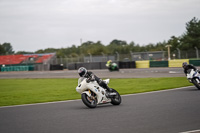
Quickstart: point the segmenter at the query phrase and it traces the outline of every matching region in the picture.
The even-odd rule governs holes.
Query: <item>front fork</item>
[[[95,95],[95,93],[91,92],[92,91],[88,89],[88,91],[89,95],[88,95],[92,100],[96,100]]]
[[[196,78],[195,80],[196,80],[198,84],[200,83],[199,79]]]

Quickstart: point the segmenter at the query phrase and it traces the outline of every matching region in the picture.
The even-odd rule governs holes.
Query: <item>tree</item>
[[[2,45],[5,51],[6,56],[7,55],[12,54],[14,54],[14,52],[11,44],[9,43],[3,43]]]
[[[40,54],[40,53],[44,53],[44,50],[42,49],[37,50],[35,53]]]
[[[177,37],[173,36],[168,40],[168,44],[172,46],[171,48],[170,48],[172,52],[177,50],[177,48],[180,48],[180,41],[178,40],[181,40]]]
[[[125,41],[114,39],[114,40],[110,42],[110,43],[107,47],[109,51],[110,54],[115,54],[117,52],[124,54],[127,53],[127,49],[129,54],[130,49],[129,51],[128,49],[128,45],[126,41]]]
[[[6,52],[3,46],[0,44],[0,55],[5,55],[6,53]]]
[[[33,52],[23,51],[18,51],[14,54],[35,54]]]
[[[194,47],[196,47],[200,48],[200,20],[198,20],[198,19],[194,17],[192,20],[187,23],[186,24],[186,31],[182,36],[180,40],[181,44],[181,49],[186,50],[190,49],[194,49]]]

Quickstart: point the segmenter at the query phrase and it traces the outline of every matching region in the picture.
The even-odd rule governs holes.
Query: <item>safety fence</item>
[[[178,60],[160,61],[152,61],[148,60],[142,61],[130,61],[122,62],[123,61],[116,62],[118,61],[114,62],[117,63],[120,69],[131,68],[144,68],[163,67],[182,67],[182,63],[185,62],[192,64],[195,66],[200,66],[200,58],[199,60],[185,59],[176,59]],[[48,64],[28,64],[26,65],[5,65],[7,66],[0,65],[0,70],[1,72],[10,71],[40,71],[57,70],[63,70],[64,68],[65,67],[61,64],[54,65]],[[106,64],[106,62],[89,62],[87,63],[81,62],[77,63],[68,63],[66,69],[71,70],[76,70],[81,67],[84,67],[88,69],[107,69]]]
[[[145,68],[162,67],[182,67],[182,63],[185,62],[190,63],[188,64],[193,64],[195,66],[200,66],[200,60],[196,60],[182,59],[177,59],[179,60],[162,61],[148,61],[150,60],[144,61],[137,61],[121,62],[116,62],[118,65],[120,69],[129,68]],[[92,63],[72,63],[68,64],[68,69],[71,70],[76,70],[80,67],[84,67],[88,69],[106,69],[106,65],[105,67],[106,62],[94,62]]]

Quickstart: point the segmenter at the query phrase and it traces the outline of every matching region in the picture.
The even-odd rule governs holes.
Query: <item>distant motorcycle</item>
[[[119,68],[117,64],[116,63],[112,63],[108,64],[107,62],[106,67],[107,67],[109,71],[119,71]]]
[[[193,83],[196,87],[197,88],[200,90],[200,74],[196,71],[193,70],[195,69],[189,69],[187,72],[187,78],[190,83]]]
[[[90,108],[94,108],[99,104],[111,103],[111,104],[115,105],[119,105],[121,102],[121,97],[119,93],[116,90],[112,89],[113,91],[108,93],[105,89],[100,86],[99,85],[96,81],[91,81],[90,79],[82,77],[80,77],[78,81],[78,86],[76,87],[76,91],[81,94],[81,98],[83,102],[86,106]],[[107,79],[103,81],[106,82],[104,83],[108,84],[110,79]]]

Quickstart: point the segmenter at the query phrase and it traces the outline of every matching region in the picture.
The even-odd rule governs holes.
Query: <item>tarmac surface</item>
[[[200,107],[199,100],[200,102],[200,92],[194,87],[186,87],[179,89],[147,93],[138,94],[125,96],[122,96],[122,104],[118,106],[114,106],[110,104],[100,105],[93,109],[88,108],[83,104],[81,100],[67,101],[51,103],[18,106],[8,107],[0,107],[0,132],[3,133],[86,133],[90,132],[101,133],[178,133],[191,131],[196,130],[198,132],[200,128],[200,121],[199,117]]]
[[[145,68],[143,69],[120,69],[120,71],[117,71],[111,72],[106,69],[98,70],[90,70],[99,77],[102,78],[136,78],[155,77],[181,77],[185,76],[185,75],[182,68]],[[62,71],[36,71],[18,72],[0,72],[0,79],[9,78],[78,78],[79,76],[77,72],[77,70],[66,70]]]
[[[199,117],[200,107],[199,100],[200,102],[200,91],[193,86],[179,89],[164,91],[145,93],[122,96],[122,104],[118,106],[114,106],[110,104],[100,105],[93,109],[89,109],[83,104],[81,100],[67,101],[49,103],[4,107],[0,107],[0,133],[74,133],[86,133],[90,132],[101,133],[155,133],[178,133],[183,132],[188,133],[195,130],[195,133],[200,132],[200,121]],[[118,72],[110,72],[107,70],[92,70],[96,75],[102,78],[134,78],[157,77],[184,77],[183,68],[150,68],[148,69],[122,69]],[[65,71],[47,71],[25,72],[0,72],[0,79],[9,78],[78,78],[77,71],[73,70],[74,71],[63,70]]]

